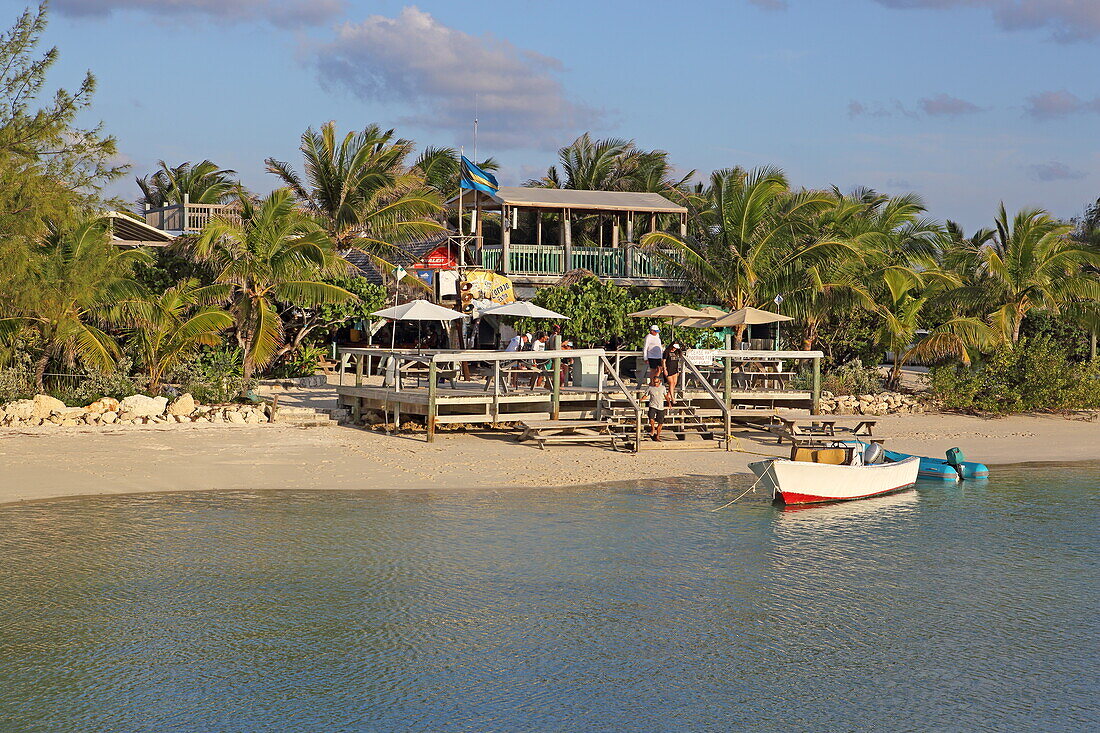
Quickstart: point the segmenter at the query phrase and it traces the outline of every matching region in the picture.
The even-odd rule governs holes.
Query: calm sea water
[[[786,511],[756,499],[711,513],[748,483],[693,480],[578,489],[489,493],[205,493],[79,499],[0,507],[0,731],[445,731],[1082,730],[1100,727],[1100,584],[1096,556],[1100,541],[1100,466],[1002,468],[991,482],[945,487],[937,484],[878,500]]]

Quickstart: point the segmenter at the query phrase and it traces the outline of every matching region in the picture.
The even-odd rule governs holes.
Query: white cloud
[[[295,27],[303,25],[317,25],[330,20],[344,9],[345,0],[53,0],[51,7],[61,13],[72,16],[108,16],[117,11],[145,11],[159,16],[186,17],[204,17],[230,22],[265,20],[279,27]]]
[[[1096,38],[1100,33],[1100,2],[1096,0],[875,0],[880,4],[891,8],[908,9],[944,9],[964,7],[988,9],[999,26],[1007,30],[1021,30],[1050,29],[1055,39],[1064,42],[1078,41]]]
[[[1051,161],[1045,163],[1033,164],[1026,167],[1029,177],[1036,181],[1043,182],[1050,182],[1068,180],[1081,180],[1087,175],[1082,171],[1073,169],[1063,163],[1056,161]]]
[[[1100,112],[1100,97],[1089,100],[1085,100],[1066,90],[1040,92],[1026,99],[1025,113],[1035,119],[1040,120],[1049,120],[1089,112],[1096,113]]]
[[[347,23],[339,27],[334,41],[316,49],[316,61],[322,84],[344,87],[363,99],[411,104],[417,110],[405,122],[432,129],[467,130],[477,114],[481,136],[487,147],[554,148],[573,138],[577,133],[600,124],[605,113],[569,99],[556,74],[563,69],[560,61],[488,34],[476,36],[448,27],[417,7],[405,7],[397,17],[372,16],[359,23]]]

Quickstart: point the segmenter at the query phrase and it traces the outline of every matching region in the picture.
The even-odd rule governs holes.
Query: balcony
[[[232,221],[240,221],[240,207],[235,204],[224,205],[194,204],[185,200],[184,203],[145,209],[141,214],[149,225],[164,231],[185,234],[197,233],[215,218],[226,218]]]
[[[484,246],[481,251],[481,266],[485,269],[503,272],[510,276],[557,277],[571,270],[584,269],[604,278],[626,279],[642,281],[671,281],[678,284],[683,279],[676,268],[662,259],[629,245],[617,248],[597,247],[567,247],[550,245],[510,244],[508,248],[508,261],[502,266],[503,246]],[[661,250],[668,256],[675,257],[677,253],[671,250]]]

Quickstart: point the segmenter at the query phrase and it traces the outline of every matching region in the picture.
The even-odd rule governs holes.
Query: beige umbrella
[[[668,304],[629,314],[630,317],[639,318],[671,319],[686,318],[696,318],[707,317],[706,313],[674,303]]]
[[[639,318],[650,318],[667,321],[674,324],[677,319],[696,318],[707,318],[707,314],[701,311],[693,309],[674,303],[668,304],[629,314],[630,317]],[[675,336],[674,327],[672,333],[673,339]]]
[[[750,307],[746,307],[734,311],[711,322],[710,325],[716,327],[729,327],[741,325],[755,325],[795,320],[792,318],[784,315]]]
[[[727,312],[713,306],[704,306],[700,311],[706,314],[706,318],[686,318],[673,321],[673,325],[694,328],[707,328],[713,326],[713,321],[719,318],[726,316]]]

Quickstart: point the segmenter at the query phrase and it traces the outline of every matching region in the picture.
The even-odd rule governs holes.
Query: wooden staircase
[[[666,407],[660,443],[649,439],[648,415],[643,415],[642,435],[643,449],[659,449],[716,448],[723,447],[719,432],[701,416],[693,405],[681,403],[673,407]],[[633,449],[636,435],[636,416],[634,408],[625,400],[617,400],[606,396],[601,403],[601,418],[606,421],[624,446]]]

